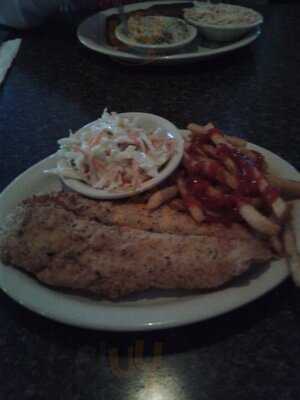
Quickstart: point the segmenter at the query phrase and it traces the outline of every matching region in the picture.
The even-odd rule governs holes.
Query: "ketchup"
[[[207,162],[205,158],[201,159],[203,152],[202,146],[207,144],[212,145],[211,140],[213,135],[217,133],[223,135],[218,129],[213,128],[206,134],[200,134],[194,137],[187,149],[184,164],[187,175],[186,179],[187,188],[192,197],[185,200],[191,205],[198,201],[206,215],[206,221],[211,222],[221,222],[227,224],[241,220],[238,210],[241,204],[250,202],[253,197],[261,196],[266,203],[270,205],[278,198],[279,194],[278,190],[267,184],[263,191],[261,188],[264,178],[262,174],[264,159],[257,151],[251,151],[252,157],[227,144],[218,144],[216,147],[215,159],[211,159]],[[238,179],[238,185],[237,189],[233,191],[225,186],[215,190],[212,184],[219,177],[224,174],[224,168],[222,164],[226,158],[232,160],[237,170],[235,174]]]
[[[227,224],[236,221],[240,219],[238,212],[237,206],[237,202],[235,196],[221,192],[212,194],[208,191],[211,185],[207,180],[197,177],[192,177],[187,179],[187,187],[190,193],[192,193],[194,199],[200,202],[203,209],[206,215],[206,221],[211,222],[221,222]]]
[[[279,190],[269,185],[263,192],[262,194],[265,201],[270,205],[272,205],[279,196]]]

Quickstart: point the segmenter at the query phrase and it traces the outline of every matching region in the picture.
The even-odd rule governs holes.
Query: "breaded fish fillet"
[[[113,225],[124,226],[153,232],[186,235],[198,235],[222,237],[225,233],[228,238],[239,238],[249,239],[251,236],[248,230],[239,224],[232,224],[229,229],[226,229],[223,224],[205,224],[199,225],[192,219],[188,213],[179,212],[167,206],[163,206],[154,211],[149,211],[144,203],[134,203],[131,199],[127,202],[113,202],[92,200],[74,193],[60,192],[51,197],[51,203],[74,213],[78,216],[90,219],[108,225]],[[48,195],[36,197],[34,201],[43,204],[49,203],[50,197]],[[29,199],[29,205],[33,201]]]
[[[143,205],[130,203],[120,204],[93,201],[75,194],[61,193],[55,195],[38,196],[28,200],[21,206],[15,216],[16,223],[10,225],[2,236],[0,250],[1,258],[4,263],[16,266],[36,276],[40,281],[53,286],[85,290],[109,298],[116,298],[135,292],[151,288],[183,288],[187,289],[214,288],[220,286],[246,270],[254,262],[264,262],[272,259],[272,254],[264,242],[254,237],[246,228],[237,224],[231,227],[226,227],[220,224],[196,225],[188,215],[164,207],[150,214]]]

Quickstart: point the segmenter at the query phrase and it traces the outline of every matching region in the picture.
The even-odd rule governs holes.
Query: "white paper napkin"
[[[11,40],[3,43],[0,47],[0,85],[1,85],[6,75],[6,74],[12,63],[17,54],[21,44],[21,39],[14,39],[16,40]]]

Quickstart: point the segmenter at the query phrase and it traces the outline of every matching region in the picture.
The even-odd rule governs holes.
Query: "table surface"
[[[299,64],[300,58],[300,6],[296,4],[274,4],[263,9],[265,23],[262,35],[253,45],[223,57],[180,67],[131,67],[118,64],[81,46],[75,37],[73,24],[48,25],[35,31],[24,34],[24,41],[14,64],[0,92],[0,189],[4,188],[13,178],[33,164],[56,150],[56,140],[65,135],[69,128],[76,129],[99,116],[105,106],[117,111],[142,111],[158,114],[183,127],[190,121],[213,121],[224,130],[248,139],[275,152],[299,168],[300,84]],[[212,320],[180,328],[148,333],[119,333],[97,332],[65,326],[32,313],[0,293],[0,364],[1,378],[0,395],[2,399],[152,399],[276,399],[300,399],[300,293],[288,279],[276,289],[248,306]]]

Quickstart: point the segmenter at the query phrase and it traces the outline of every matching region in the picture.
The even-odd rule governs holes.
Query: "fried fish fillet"
[[[245,228],[239,224],[232,224],[229,229],[224,228],[224,224],[205,224],[199,225],[192,219],[188,213],[179,212],[167,206],[163,206],[154,211],[149,211],[144,203],[135,203],[130,200],[127,202],[112,202],[106,201],[100,202],[96,200],[92,200],[74,193],[59,192],[50,198],[53,204],[71,212],[78,216],[90,219],[108,225],[126,226],[131,228],[160,233],[166,233],[184,235],[198,235],[222,237],[226,233],[227,238],[235,238],[239,237],[247,240],[251,236]],[[50,200],[49,196],[39,196],[33,201],[43,204],[47,204]],[[33,200],[29,200],[30,205]]]
[[[247,270],[252,263],[266,262],[272,258],[272,254],[265,242],[253,236],[246,228],[238,224],[228,227],[218,224],[209,224],[197,225],[188,215],[173,210],[166,206],[150,214],[143,204],[100,202],[84,198],[79,195],[61,192],[53,195],[37,196],[24,202],[18,209],[14,216],[14,221],[3,231],[0,243],[0,255],[3,263],[21,268],[32,274],[41,281],[52,286],[84,290],[109,298],[115,298],[152,288],[162,288],[205,289],[218,287]]]

